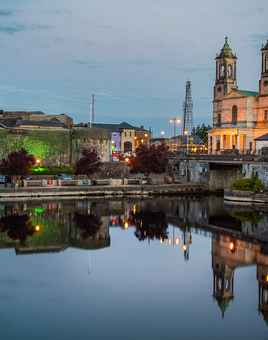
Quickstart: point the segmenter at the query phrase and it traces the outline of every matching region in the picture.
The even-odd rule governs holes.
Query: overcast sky
[[[225,34],[229,37],[231,45],[238,56],[238,72],[240,88],[253,90],[257,89],[260,71],[260,50],[262,43],[268,39],[268,0],[227,0],[223,1],[215,0],[62,0],[0,0],[0,107],[6,110],[20,109],[41,110],[50,113],[70,113],[77,122],[89,120],[89,98],[91,93],[96,93],[96,120],[100,122],[119,122],[123,120],[153,128],[157,135],[161,129],[168,131],[168,119],[175,115],[181,116],[186,80],[192,80],[194,106],[194,123],[211,122],[211,105],[215,66],[214,59],[224,42]]]

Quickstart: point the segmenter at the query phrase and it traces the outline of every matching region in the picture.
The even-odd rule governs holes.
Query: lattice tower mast
[[[191,135],[193,127],[193,102],[192,98],[191,81],[187,81],[186,84],[186,91],[185,100],[183,104],[183,135],[187,134],[190,135]]]

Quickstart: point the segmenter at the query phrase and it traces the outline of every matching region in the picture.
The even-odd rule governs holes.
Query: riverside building
[[[268,133],[268,40],[261,50],[261,71],[258,92],[239,89],[237,81],[237,57],[233,52],[230,46],[227,38],[225,38],[224,46],[216,57],[216,78],[214,88],[213,113],[213,128],[209,133],[209,146],[208,150],[210,154],[217,154],[235,151],[243,154],[252,153],[256,153],[256,140]]]

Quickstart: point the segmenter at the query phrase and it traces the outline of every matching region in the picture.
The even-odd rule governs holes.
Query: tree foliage
[[[1,163],[0,164],[0,173],[6,175],[26,175],[31,173],[32,167],[33,167],[35,163],[35,159],[33,155],[28,154],[26,150],[24,149],[20,149],[22,150],[12,152],[8,155],[6,159],[2,159]]]
[[[251,178],[245,178],[236,180],[232,185],[232,189],[237,190],[245,191],[258,192],[262,191],[265,189],[264,185],[260,179],[256,176],[252,176]]]
[[[9,238],[13,240],[19,240],[24,243],[29,236],[33,236],[35,232],[35,229],[28,215],[26,214],[22,214],[24,215],[14,215],[2,217],[0,220],[0,231],[2,232],[6,232]]]
[[[163,240],[168,238],[168,225],[166,215],[164,212],[160,211],[154,212],[150,210],[143,210],[135,214],[133,212],[132,217],[133,221],[132,222],[136,227],[135,235],[140,241],[144,241],[146,239],[154,240],[155,239],[161,239]]]
[[[97,216],[93,214],[81,214],[76,212],[74,216],[74,222],[76,226],[80,229],[80,232],[82,239],[86,239],[90,237],[94,237],[99,230],[101,226],[101,219]]]
[[[100,167],[101,164],[100,159],[95,149],[86,149],[82,151],[82,156],[77,162],[75,168],[75,173],[78,174],[90,175],[98,171]]]
[[[211,127],[210,125],[206,125],[203,123],[202,125],[198,125],[198,126],[193,128],[192,135],[200,138],[204,144],[207,144],[208,142],[208,133],[210,129],[211,131]]]
[[[131,168],[133,172],[141,172],[147,174],[153,173],[160,174],[165,172],[168,161],[168,148],[166,145],[162,144],[158,146],[153,145],[149,146],[145,145],[141,145],[136,151],[136,156],[131,158],[130,163]]]

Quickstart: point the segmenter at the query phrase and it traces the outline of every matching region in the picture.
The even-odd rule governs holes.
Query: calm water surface
[[[0,332],[2,340],[29,339],[71,340],[104,339],[268,339],[268,268],[268,250],[265,242],[255,241],[267,238],[268,223],[266,213],[245,209],[224,207],[221,198],[212,197],[199,199],[171,198],[147,200],[105,201],[71,201],[0,203],[0,210]],[[206,227],[212,224],[218,226],[221,231],[212,233]]]

